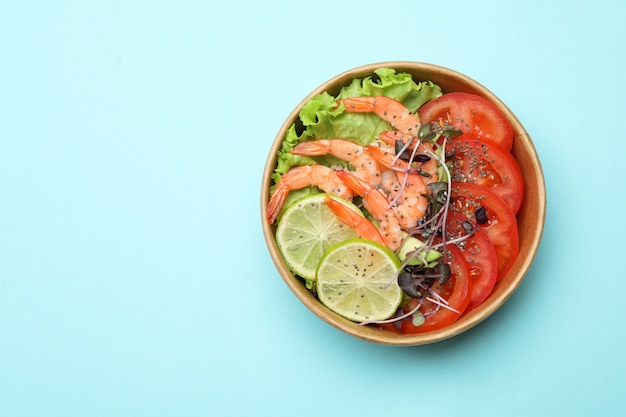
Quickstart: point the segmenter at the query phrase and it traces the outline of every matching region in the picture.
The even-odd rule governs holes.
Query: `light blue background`
[[[624,247],[624,159],[626,2],[602,0],[589,3],[537,1],[397,1],[393,2],[203,1],[3,1],[0,6],[0,416],[419,416],[616,416],[625,414]],[[463,72],[487,86],[510,106],[531,134],[544,167],[548,193],[548,213],[540,252],[520,289],[494,316],[460,337],[423,347],[399,348],[375,345],[341,333],[306,310],[289,290],[273,266],[262,236],[259,203],[262,169],[273,138],[289,112],[310,91],[334,75],[359,65],[388,60],[431,62]]]

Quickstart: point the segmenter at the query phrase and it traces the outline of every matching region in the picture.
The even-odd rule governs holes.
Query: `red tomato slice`
[[[498,261],[496,252],[485,231],[479,228],[474,228],[473,235],[456,244],[463,256],[468,266],[471,277],[470,294],[470,301],[465,311],[468,312],[479,305],[486,300],[493,290],[497,280],[498,270]],[[451,211],[448,214],[446,225],[446,234],[449,240],[461,237],[467,235],[467,231],[462,227],[465,221],[472,223],[469,219],[458,212]]]
[[[470,273],[461,253],[453,244],[446,248],[446,255],[451,268],[451,275],[447,282],[443,285],[436,282],[431,287],[435,292],[448,301],[449,307],[457,311],[450,310],[449,308],[439,307],[436,304],[429,301],[424,301],[420,310],[426,317],[425,322],[419,326],[415,326],[410,318],[402,321],[401,328],[402,333],[422,333],[439,329],[447,326],[451,324],[459,318],[465,310],[470,300]],[[403,306],[403,310],[407,313],[416,307],[420,303],[418,299],[413,298]]]
[[[453,183],[450,210],[458,212],[464,215],[486,232],[496,252],[498,263],[498,281],[502,278],[511,268],[519,252],[519,240],[517,226],[517,221],[514,214],[505,202],[496,194],[488,188],[470,183]],[[476,218],[476,211],[481,207],[485,209],[485,223]]]
[[[512,154],[501,146],[491,140],[481,140],[462,136],[453,140],[455,152],[452,158],[453,166],[452,180],[456,182],[470,182],[489,188],[503,199],[515,214],[519,211],[524,195],[524,184],[520,168]]]
[[[475,138],[492,140],[510,152],[513,141],[513,129],[511,123],[497,107],[488,100],[477,95],[460,92],[445,93],[440,97],[425,104],[419,110],[420,119],[422,123],[427,123],[441,120],[463,131],[463,136],[467,135]]]

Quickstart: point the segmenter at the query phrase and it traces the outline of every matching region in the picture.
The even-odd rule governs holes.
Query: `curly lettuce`
[[[287,132],[277,158],[277,166],[272,176],[274,183],[278,182],[281,176],[294,166],[309,164],[340,165],[348,168],[347,163],[332,156],[312,157],[304,157],[291,154],[290,149],[298,143],[309,140],[340,138],[351,140],[362,145],[370,143],[383,131],[393,129],[389,124],[373,113],[347,113],[343,105],[337,106],[337,100],[351,97],[384,95],[400,102],[414,113],[425,103],[437,98],[442,94],[440,87],[429,81],[415,82],[410,74],[397,72],[389,68],[380,68],[374,71],[375,75],[353,80],[350,84],[342,88],[336,97],[324,92],[313,97],[303,106],[299,114],[299,122],[292,125]],[[300,199],[306,195],[318,192],[314,189],[307,189],[290,193],[289,200]],[[289,205],[287,201],[284,207]]]

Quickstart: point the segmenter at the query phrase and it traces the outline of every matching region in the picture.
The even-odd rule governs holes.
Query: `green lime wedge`
[[[339,242],[356,237],[356,232],[337,217],[323,201],[328,194],[322,193],[305,197],[295,202],[287,208],[277,224],[276,237],[277,246],[284,260],[293,273],[309,281],[315,281],[315,273],[322,257],[329,247]],[[348,201],[332,196],[348,206],[362,215],[358,207]]]
[[[357,322],[383,320],[392,316],[400,305],[402,298],[402,291],[393,278],[400,267],[400,262],[394,253],[384,246],[372,241],[355,238],[342,242],[330,247],[322,259],[317,271],[317,280],[316,287],[319,300],[329,309],[350,320]]]

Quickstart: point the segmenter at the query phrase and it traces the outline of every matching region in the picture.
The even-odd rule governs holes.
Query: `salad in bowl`
[[[296,296],[321,319],[347,333],[371,342],[394,345],[417,345],[443,340],[473,327],[494,312],[518,287],[531,264],[540,242],[545,216],[545,187],[541,166],[530,137],[512,112],[493,94],[477,82],[453,70],[429,64],[409,62],[390,62],[367,65],[347,71],[318,87],[293,110],[275,137],[265,168],[261,193],[262,222],[267,245],[279,272]]]

